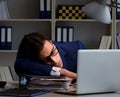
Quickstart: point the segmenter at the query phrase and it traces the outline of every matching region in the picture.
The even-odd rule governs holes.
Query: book
[[[2,67],[0,67],[0,75],[1,81],[6,81],[6,75],[5,77],[4,71]]]
[[[107,40],[106,49],[110,49],[112,40],[112,37],[111,36],[107,36]]]
[[[106,47],[107,40],[106,36],[102,36],[102,39],[101,40],[99,49],[105,49]]]

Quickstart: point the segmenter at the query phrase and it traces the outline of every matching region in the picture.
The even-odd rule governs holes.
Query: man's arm
[[[63,68],[58,71],[60,71],[60,75],[62,75],[70,78],[75,79],[77,78],[77,74],[66,69],[63,69]]]

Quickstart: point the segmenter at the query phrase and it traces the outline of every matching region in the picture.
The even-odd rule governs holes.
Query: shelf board
[[[32,21],[38,22],[36,21],[41,22],[39,21],[51,22],[53,20],[51,19],[8,19],[6,20],[0,20],[0,21],[9,22],[14,22],[15,21],[20,22],[18,21],[23,22],[25,21],[26,22],[34,22]]]
[[[120,20],[116,20],[116,22],[120,22]]]
[[[55,19],[55,21],[66,21],[64,22],[69,21],[74,21],[77,22],[75,21],[82,22],[95,22],[97,20],[89,19]]]
[[[0,53],[17,53],[17,50],[0,50]]]

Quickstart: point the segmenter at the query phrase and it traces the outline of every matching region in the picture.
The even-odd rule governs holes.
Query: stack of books
[[[59,89],[69,89],[70,85],[72,80],[70,78],[58,76],[35,76],[33,77],[32,75],[32,77],[28,83],[27,88],[30,89],[50,89],[54,90]]]

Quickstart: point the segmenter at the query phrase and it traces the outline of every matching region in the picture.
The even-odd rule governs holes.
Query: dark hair
[[[39,53],[42,49],[45,41],[46,40],[44,36],[41,34],[37,32],[32,32],[34,33],[30,33],[24,36],[19,46],[18,53],[17,57],[18,56],[19,57],[26,58],[34,60],[40,60],[38,59],[39,57]]]

